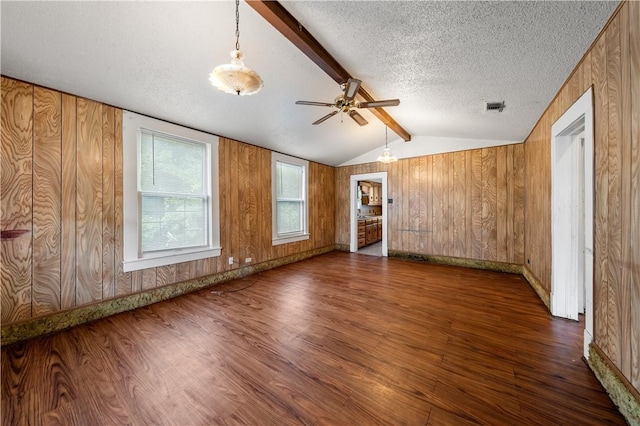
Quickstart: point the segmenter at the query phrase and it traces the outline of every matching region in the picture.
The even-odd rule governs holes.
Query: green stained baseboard
[[[517,264],[493,261],[462,258],[445,256],[429,255],[393,250],[388,250],[388,256],[403,259],[429,263],[463,267],[509,273],[518,274],[522,274],[522,265]]]
[[[334,245],[312,250],[225,272],[172,284],[154,289],[59,312],[46,316],[1,326],[0,344],[3,346],[65,329],[112,315],[152,304],[217,284],[239,278],[329,252],[335,249]]]
[[[526,279],[550,312],[551,312],[550,303],[550,296],[549,292],[545,291],[541,283],[533,273],[524,265],[522,268],[522,276]]]
[[[589,348],[589,355],[588,364],[595,374],[597,378],[604,388],[627,422],[631,426],[640,426],[640,398],[631,391],[620,379],[621,375],[605,360],[605,356],[597,346],[593,342]]]

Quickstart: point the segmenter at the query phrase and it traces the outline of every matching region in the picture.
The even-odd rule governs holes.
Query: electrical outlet
[[[229,257],[228,261],[229,263],[229,265],[233,265],[234,263],[234,259],[233,257]]]
[[[245,263],[251,263],[252,259],[253,258],[249,257],[245,259]]]

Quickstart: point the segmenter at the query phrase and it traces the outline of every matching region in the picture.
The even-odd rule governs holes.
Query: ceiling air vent
[[[506,105],[504,101],[500,102],[485,102],[485,112],[501,112],[505,109]]]

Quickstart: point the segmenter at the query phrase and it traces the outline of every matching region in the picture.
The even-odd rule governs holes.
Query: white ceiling
[[[339,115],[315,127],[311,123],[331,111],[327,108],[295,105],[296,100],[332,101],[340,92],[338,85],[245,3],[240,4],[240,46],[246,55],[245,64],[260,74],[266,86],[254,96],[240,97],[219,92],[208,83],[208,74],[216,65],[229,62],[228,52],[234,48],[235,15],[234,2],[15,2],[1,1],[1,74],[96,100],[133,111],[326,164],[338,165],[384,146],[384,126],[369,111],[359,110],[370,124],[361,128],[347,116],[342,122]],[[459,150],[462,141],[469,140],[469,145],[522,141],[615,9],[617,2],[524,2],[284,1],[284,5],[353,76],[362,80],[364,88],[377,99],[400,98],[400,106],[386,109],[413,137],[411,152],[429,150],[428,144],[438,144],[437,151],[446,150],[448,137]],[[483,113],[483,101],[505,101],[508,107],[501,115]],[[391,146],[402,143],[390,132]]]

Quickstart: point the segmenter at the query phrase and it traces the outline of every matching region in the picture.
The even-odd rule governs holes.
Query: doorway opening
[[[594,166],[593,131],[593,97],[591,87],[553,124],[551,138],[551,172],[552,192],[551,197],[552,219],[551,300],[551,311],[554,316],[577,320],[579,314],[585,314],[584,354],[588,359],[588,347],[593,338],[593,192]]]
[[[379,172],[375,173],[350,175],[350,252],[358,252],[386,257],[388,256],[387,235],[387,172]]]

